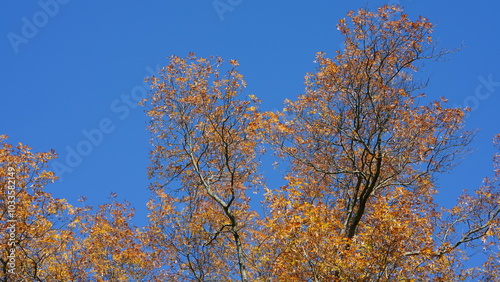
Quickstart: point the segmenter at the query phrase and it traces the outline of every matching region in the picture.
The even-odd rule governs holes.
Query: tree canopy
[[[243,95],[246,84],[235,59],[226,64],[220,57],[200,58],[191,52],[187,57],[171,56],[168,64],[146,80],[151,86],[149,96],[141,102],[148,116],[152,147],[149,170],[151,198],[147,204],[149,211],[147,226],[138,227],[130,222],[135,212],[128,203],[119,203],[112,194],[109,203],[94,208],[83,204],[78,208],[44,191],[44,186],[58,178],[45,165],[56,156],[55,152],[33,153],[27,145],[9,145],[6,135],[0,138],[0,207],[2,214],[1,281],[458,281],[470,279],[493,281],[500,279],[500,257],[498,252],[500,205],[500,153],[493,157],[494,176],[486,179],[476,190],[463,193],[452,208],[442,208],[436,200],[438,175],[454,167],[467,152],[474,134],[464,128],[465,109],[448,107],[446,98],[428,99],[423,93],[426,84],[414,78],[426,60],[438,60],[451,51],[438,48],[431,38],[433,26],[424,16],[412,21],[399,7],[386,5],[374,11],[363,9],[353,11],[339,21],[338,29],[344,37],[344,48],[331,57],[321,52],[316,54],[317,69],[305,76],[305,91],[294,100],[287,100],[282,111],[266,112],[259,109],[261,101],[253,95]],[[260,157],[269,150],[286,170],[284,186],[276,187],[268,184],[260,168]],[[468,267],[470,249],[485,252],[486,260],[482,266]],[[265,192],[261,208],[249,203],[252,193]],[[500,150],[500,133],[492,140]]]

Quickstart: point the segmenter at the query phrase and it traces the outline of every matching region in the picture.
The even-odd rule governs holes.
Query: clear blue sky
[[[192,50],[199,56],[215,55],[240,61],[240,70],[248,82],[247,94],[254,94],[262,99],[264,110],[280,109],[285,98],[293,99],[303,91],[303,76],[316,68],[313,62],[316,51],[324,51],[332,56],[343,40],[336,28],[336,22],[352,9],[399,3],[405,7],[411,18],[423,15],[437,25],[434,35],[442,47],[455,48],[464,44],[466,48],[449,56],[449,61],[442,63],[428,62],[424,74],[431,77],[430,85],[425,91],[429,97],[447,96],[451,105],[470,106],[473,110],[467,118],[467,128],[480,130],[472,147],[476,150],[461,165],[440,179],[440,200],[449,206],[462,189],[479,187],[483,177],[491,175],[493,149],[491,142],[493,135],[500,132],[500,16],[500,3],[494,0],[476,1],[432,1],[428,0],[374,1],[328,0],[306,1],[194,0],[96,1],[42,0],[37,1],[6,1],[0,12],[0,71],[1,75],[0,134],[10,135],[9,142],[22,142],[30,145],[36,151],[56,150],[60,158],[50,166],[60,171],[62,180],[46,188],[57,197],[67,198],[75,206],[79,195],[87,196],[91,204],[104,203],[110,192],[117,192],[121,199],[127,199],[138,211],[136,222],[144,224],[146,212],[145,204],[150,195],[146,173],[149,146],[143,109],[134,105],[144,90],[143,79],[151,69],[167,64],[166,58],[173,54],[184,56]],[[272,188],[279,182],[270,175],[268,186]]]

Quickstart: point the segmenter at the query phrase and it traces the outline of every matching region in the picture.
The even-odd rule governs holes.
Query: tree
[[[230,60],[231,67],[223,77],[218,69],[223,67],[221,58],[203,59],[190,54],[185,60],[176,56],[170,57],[170,65],[160,70],[159,77],[150,78],[152,89],[148,102],[152,146],[150,175],[155,181],[151,187],[157,198],[150,202],[151,240],[158,256],[169,270],[171,281],[231,281],[239,277],[243,281],[249,281],[250,277],[247,255],[256,213],[249,210],[249,200],[246,190],[258,184],[259,178],[256,172],[259,116],[256,111],[257,101],[252,97],[247,102],[235,98],[246,84],[236,69],[238,62]]]
[[[500,254],[498,250],[500,235],[500,160],[500,153],[496,153],[493,158],[494,170],[494,176],[491,178],[485,178],[482,186],[471,193],[465,193],[461,195],[456,206],[451,209],[443,211],[447,218],[441,223],[439,235],[446,244],[440,254],[447,251],[452,250],[464,245],[477,251],[482,252],[486,255],[488,259],[480,268],[473,270],[469,270],[472,277],[481,281],[497,281],[500,277]],[[496,147],[500,150],[500,133],[493,140]],[[465,229],[465,231],[457,232],[460,229]]]
[[[223,79],[218,73],[223,59],[206,60],[190,54],[185,60],[173,55],[168,66],[160,70],[160,76],[150,78],[152,89],[150,97],[144,101],[148,106],[152,144],[150,175],[154,180],[152,187],[156,197],[150,202],[151,216],[150,235],[159,260],[164,262],[172,280],[209,281],[249,280],[270,281],[372,281],[419,280],[454,281],[475,274],[459,267],[467,255],[462,246],[494,234],[498,217],[498,202],[494,196],[488,202],[483,199],[499,193],[482,187],[475,196],[463,196],[458,206],[451,210],[440,210],[434,200],[436,175],[452,168],[466,151],[474,133],[463,131],[464,109],[446,108],[446,98],[428,102],[420,90],[426,85],[413,80],[412,74],[420,69],[424,60],[438,60],[450,51],[437,49],[431,38],[432,24],[422,17],[412,22],[399,7],[383,6],[374,13],[363,9],[348,14],[349,19],[342,19],[337,27],[345,37],[345,49],[330,59],[323,53],[317,54],[318,70],[306,77],[306,91],[295,102],[287,101],[283,112],[258,113],[253,96],[246,102],[234,98],[244,84],[235,69],[236,61]],[[264,139],[289,165],[286,187],[266,189],[266,212],[260,219],[249,209],[246,191],[259,185],[257,162],[258,145]],[[461,233],[454,229],[461,222],[467,222],[467,231]],[[485,267],[495,265],[493,256]]]
[[[349,20],[342,19],[337,27],[345,37],[345,49],[332,59],[321,53],[317,54],[318,70],[306,77],[306,91],[294,102],[288,100],[282,113],[267,113],[268,139],[279,155],[290,161],[290,171],[286,177],[288,184],[279,190],[269,192],[267,198],[271,216],[264,220],[266,257],[262,267],[271,273],[269,277],[281,280],[306,281],[366,281],[421,280],[455,281],[464,275],[455,270],[461,261],[458,247],[463,243],[483,238],[498,219],[498,196],[489,199],[490,205],[486,207],[484,196],[473,199],[466,196],[462,202],[465,207],[476,201],[478,206],[471,211],[458,207],[452,210],[453,218],[463,218],[464,214],[474,215],[480,219],[467,219],[469,229],[462,238],[452,239],[449,233],[458,219],[446,220],[446,213],[438,210],[434,198],[436,191],[434,183],[436,174],[451,169],[468,145],[473,134],[462,130],[464,113],[462,109],[445,108],[446,98],[424,104],[424,95],[416,91],[425,86],[413,81],[412,73],[418,71],[423,59],[439,59],[449,51],[436,49],[431,37],[432,24],[422,17],[412,22],[398,7],[384,6],[373,12],[362,9],[348,14]],[[499,195],[497,190],[486,195]]]
[[[134,210],[128,202],[122,203],[114,200],[110,203],[99,205],[95,212],[90,206],[85,206],[77,210],[72,221],[76,240],[64,255],[66,259],[63,268],[70,274],[71,281],[147,281],[164,281],[162,272],[155,263],[147,247],[144,231],[130,223],[134,215]],[[116,194],[112,192],[110,199],[117,198]],[[56,281],[70,281],[67,277]]]
[[[52,172],[45,170],[46,163],[55,156],[55,152],[33,153],[29,147],[20,143],[16,147],[6,142],[7,136],[3,135],[0,139],[0,209],[2,213],[0,224],[3,235],[0,239],[1,253],[1,281],[43,281],[50,278],[57,263],[51,263],[58,260],[59,256],[65,251],[67,243],[73,238],[71,231],[65,228],[70,221],[68,215],[70,207],[65,200],[54,198],[48,193],[43,190],[44,186],[57,178]]]
[[[50,193],[44,191],[44,187],[57,178],[52,172],[46,170],[47,162],[56,157],[55,152],[33,153],[28,146],[21,144],[14,146],[6,142],[7,136],[0,136],[0,209],[2,213],[0,224],[4,235],[0,239],[1,252],[0,263],[1,281],[163,281],[160,270],[156,270],[145,244],[146,240],[139,229],[131,224],[133,210],[126,204],[115,202],[101,205],[95,214],[90,206],[77,208],[69,204],[63,199],[54,198]]]
[[[246,85],[234,59],[227,67],[219,57],[206,59],[190,54],[185,58],[172,56],[168,65],[147,80],[151,85],[149,96],[141,102],[147,109],[152,148],[149,175],[151,179],[148,224],[142,229],[133,224],[134,209],[126,202],[120,203],[112,193],[110,202],[94,208],[85,204],[77,208],[47,193],[43,188],[58,177],[46,170],[47,162],[57,156],[54,152],[34,153],[27,145],[12,146],[0,135],[0,225],[5,234],[0,239],[0,281],[457,281],[469,279],[496,281],[500,279],[500,254],[497,249],[500,239],[500,153],[493,156],[494,176],[485,179],[482,186],[459,197],[455,206],[449,209],[441,208],[435,200],[437,175],[451,169],[467,151],[474,134],[464,130],[464,109],[446,107],[446,99],[430,100],[420,91],[426,86],[412,78],[426,60],[439,60],[450,51],[437,49],[431,38],[432,24],[423,17],[413,21],[397,6],[384,6],[373,12],[363,9],[348,14],[348,18],[340,20],[338,28],[345,37],[345,48],[330,59],[325,53],[317,53],[318,69],[306,76],[306,91],[295,101],[286,101],[282,112],[259,112],[260,101],[253,95],[238,99]],[[265,149],[271,149],[287,168],[284,187],[267,187],[259,169],[259,158]],[[484,264],[476,268],[463,266],[471,250],[480,251],[487,255]],[[258,213],[248,194],[257,192],[265,190],[262,213]],[[500,134],[493,142],[500,149]]]

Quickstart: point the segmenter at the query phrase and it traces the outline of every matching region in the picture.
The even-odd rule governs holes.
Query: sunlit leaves
[[[44,186],[56,179],[53,173],[45,170],[47,162],[55,157],[55,152],[33,153],[28,146],[20,143],[16,147],[6,142],[7,136],[1,136],[0,141],[0,208],[2,212],[1,226],[2,232],[6,232],[1,238],[2,254],[2,278],[6,281],[22,281],[29,277],[33,280],[52,275],[54,270],[50,264],[44,262],[53,260],[63,252],[67,241],[71,236],[71,231],[61,230],[69,221],[67,214],[69,207],[65,200],[53,198],[52,195],[43,190]],[[15,255],[15,271],[9,272],[14,267],[8,267],[10,253]],[[7,227],[14,228],[7,234]]]
[[[436,192],[434,180],[437,173],[449,170],[466,150],[472,134],[462,130],[463,110],[446,108],[445,99],[423,104],[420,89],[424,86],[412,81],[412,74],[420,68],[422,59],[438,59],[448,51],[436,49],[429,39],[433,26],[423,17],[413,21],[397,7],[384,6],[373,12],[362,9],[348,14],[348,18],[340,21],[338,27],[345,37],[345,49],[332,58],[323,53],[317,53],[318,69],[306,77],[306,91],[295,101],[286,101],[283,113],[265,113],[268,125],[267,138],[278,154],[290,162],[290,173],[285,177],[289,185],[267,194],[272,216],[267,222],[265,232],[275,240],[265,242],[274,255],[273,276],[302,281],[367,280],[372,281],[406,279],[427,280],[429,276],[452,281],[458,272],[450,271],[457,261],[456,242],[443,243],[435,238],[437,232],[435,222],[441,219],[433,199]],[[328,216],[319,222],[311,221],[317,213]],[[328,234],[314,236],[322,231]],[[312,208],[313,213],[303,213]]]
[[[55,157],[54,152],[40,153],[33,153],[28,146],[21,144],[15,147],[5,141],[7,137],[3,136],[0,141],[0,179],[1,183],[0,206],[2,213],[1,228],[6,231],[8,226],[15,226],[14,239],[9,245],[10,236],[2,236],[1,277],[2,281],[162,281],[160,270],[153,270],[154,265],[147,250],[143,247],[146,241],[140,230],[132,226],[130,222],[134,212],[127,205],[115,202],[101,206],[96,213],[89,207],[77,208],[68,204],[64,199],[56,199],[44,187],[55,179],[54,173],[45,170],[47,161]],[[15,254],[15,270],[10,273],[8,265],[11,249]],[[8,193],[9,181],[15,182],[15,194]],[[8,197],[14,195],[15,199]]]
[[[246,282],[249,277],[245,252],[248,235],[255,213],[249,211],[246,190],[259,184],[256,158],[259,153],[258,144],[260,140],[260,114],[258,110],[258,99],[251,94],[249,101],[238,100],[236,96],[241,93],[245,85],[243,78],[235,69],[239,64],[236,60],[230,60],[231,67],[224,75],[220,74],[223,60],[219,58],[209,60],[190,54],[186,59],[172,55],[169,65],[160,70],[159,77],[149,78],[153,91],[145,104],[149,107],[150,127],[154,149],[151,154],[150,176],[156,181],[152,188],[158,195],[168,194],[172,201],[153,201],[150,205],[151,234],[166,236],[154,248],[165,264],[172,268],[172,279],[177,280],[193,279],[198,280],[213,279],[222,280],[237,276]]]
[[[304,93],[296,99],[285,100],[283,111],[259,112],[260,100],[254,95],[242,95],[246,84],[234,59],[225,64],[222,58],[200,58],[191,53],[185,58],[171,55],[168,65],[147,80],[151,85],[150,95],[141,102],[150,120],[151,145],[149,174],[152,196],[148,204],[148,225],[141,229],[132,224],[134,209],[111,194],[111,202],[94,208],[85,205],[84,196],[80,207],[71,206],[64,200],[54,198],[42,188],[57,177],[45,169],[47,161],[55,157],[54,152],[34,153],[25,145],[12,146],[0,135],[0,163],[2,227],[6,228],[9,216],[8,180],[16,178],[16,219],[19,274],[7,274],[8,236],[2,238],[3,281],[374,281],[458,281],[469,279],[496,281],[500,279],[498,243],[500,238],[500,153],[494,156],[493,176],[485,179],[478,189],[463,193],[450,209],[440,208],[434,199],[439,190],[435,181],[439,173],[449,171],[466,152],[473,134],[463,130],[464,109],[450,108],[444,96],[432,102],[420,91],[425,86],[412,79],[424,59],[439,59],[449,51],[436,49],[431,37],[432,25],[424,16],[412,21],[398,6],[384,6],[374,11],[360,9],[339,20],[338,28],[344,37],[344,48],[333,57],[321,52],[316,55],[317,69],[306,76]],[[266,187],[259,169],[259,157],[263,152],[262,146],[272,149],[285,170],[283,187]],[[469,257],[470,250],[483,252],[488,258],[480,268],[466,268],[463,264]],[[249,196],[264,190],[263,211],[258,213]],[[499,147],[500,138],[497,134],[493,143]]]

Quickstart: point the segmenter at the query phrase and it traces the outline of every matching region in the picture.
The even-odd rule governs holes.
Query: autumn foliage
[[[304,92],[293,101],[287,100],[282,111],[264,112],[259,110],[260,100],[253,95],[244,95],[245,82],[234,59],[225,64],[222,58],[200,58],[191,53],[185,58],[172,56],[168,65],[146,80],[151,84],[150,96],[141,102],[150,120],[151,144],[149,175],[151,180],[148,222],[143,228],[132,225],[134,211],[128,203],[119,203],[112,194],[109,203],[93,208],[82,203],[77,207],[44,191],[44,186],[57,178],[45,166],[56,153],[33,153],[26,145],[11,146],[4,135],[0,140],[1,228],[6,231],[0,241],[2,281],[459,281],[464,280],[495,281],[500,279],[500,256],[498,250],[500,235],[500,154],[493,156],[494,175],[473,191],[463,193],[453,208],[443,209],[435,199],[439,174],[450,170],[467,151],[474,134],[464,129],[464,109],[448,107],[444,97],[432,100],[422,93],[425,84],[414,78],[426,60],[438,60],[450,52],[437,48],[431,37],[433,25],[424,17],[412,20],[397,6],[384,6],[375,11],[361,10],[351,12],[339,22],[338,29],[344,37],[344,48],[331,57],[324,53],[316,54],[317,70],[306,75]],[[287,172],[282,177],[287,183],[279,188],[266,183],[258,164],[267,149]],[[470,269],[466,264],[471,252],[485,253],[485,264]],[[250,198],[254,193],[263,195],[261,206]],[[15,255],[15,271],[10,271],[9,258]],[[493,142],[500,149],[499,134]]]
[[[14,147],[6,141],[6,136],[0,136],[0,158],[1,200],[0,207],[2,212],[1,227],[5,231],[1,239],[0,281],[163,281],[159,272],[155,270],[151,257],[144,246],[141,231],[132,225],[130,220],[134,211],[127,205],[115,201],[99,206],[94,213],[91,206],[74,207],[62,199],[54,198],[51,194],[44,191],[44,187],[57,178],[53,173],[46,170],[48,161],[56,157],[55,152],[33,153],[29,147],[21,143]]]
[[[249,209],[247,190],[259,183],[256,158],[257,153],[259,117],[254,101],[241,101],[236,98],[244,86],[243,78],[235,69],[237,62],[231,61],[232,67],[226,75],[221,75],[218,70],[222,59],[208,60],[191,56],[186,59],[172,57],[171,64],[160,70],[160,76],[149,79],[154,90],[149,102],[150,108],[148,114],[151,118],[150,127],[154,149],[151,153],[152,164],[149,175],[155,180],[151,188],[158,197],[150,202],[152,240],[157,254],[170,269],[170,280],[175,281],[230,281],[239,275],[243,281],[248,281],[248,268],[246,254],[249,250],[249,238],[256,214]]]

